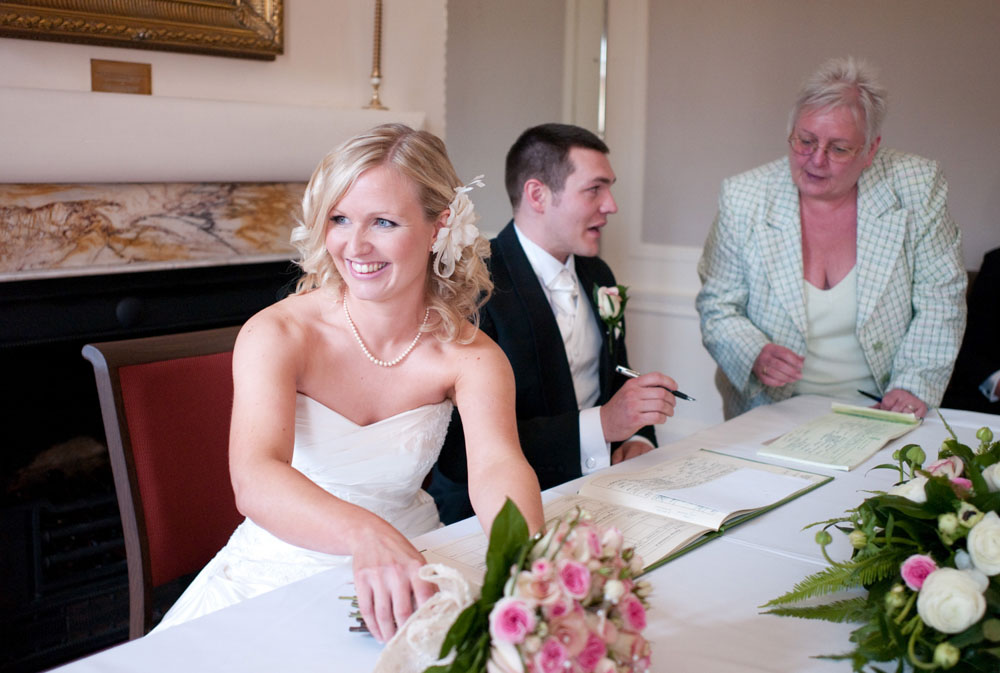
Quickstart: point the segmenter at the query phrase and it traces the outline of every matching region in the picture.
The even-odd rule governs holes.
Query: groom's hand
[[[669,390],[677,390],[677,384],[673,379],[659,372],[651,372],[628,380],[601,409],[600,414],[606,442],[611,442],[628,440],[637,430],[644,426],[664,423],[668,417],[673,415],[676,399]]]
[[[649,452],[654,448],[651,444],[645,441],[637,440],[634,440],[625,442],[619,446],[612,452],[610,462],[613,465]]]

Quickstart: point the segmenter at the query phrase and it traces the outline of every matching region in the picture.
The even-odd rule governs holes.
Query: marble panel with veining
[[[304,183],[123,183],[119,184],[0,184],[0,280],[212,265],[234,264],[294,258],[296,252],[289,242],[290,231],[299,222]]]

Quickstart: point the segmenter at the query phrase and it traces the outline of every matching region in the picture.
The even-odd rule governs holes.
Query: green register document
[[[913,415],[833,402],[830,412],[798,427],[774,440],[758,451],[759,456],[772,457],[813,466],[848,471],[863,463],[889,442],[904,435],[920,425],[921,420]]]

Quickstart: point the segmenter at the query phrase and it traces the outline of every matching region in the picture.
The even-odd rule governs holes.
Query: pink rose
[[[595,529],[588,525],[582,532],[589,549],[591,556],[600,558],[602,552],[602,546],[600,537]]]
[[[592,632],[588,638],[584,647],[577,657],[577,662],[585,673],[591,673],[596,667],[599,661],[604,658],[607,651],[606,645],[602,639]]]
[[[534,670],[540,673],[556,673],[561,671],[568,657],[565,647],[557,640],[552,636],[543,643],[542,647],[533,659],[533,664]]]
[[[927,466],[925,470],[934,476],[945,476],[951,479],[958,477],[963,473],[964,467],[963,461],[957,456],[949,456],[949,457],[938,460]]]
[[[900,572],[907,586],[913,591],[919,591],[923,585],[924,581],[928,575],[938,569],[938,567],[934,560],[928,555],[912,555],[903,562]]]
[[[552,564],[548,559],[541,558],[534,561],[531,566],[531,573],[540,579],[552,579],[554,576],[554,568]]]
[[[575,599],[580,600],[586,597],[589,592],[591,580],[590,572],[584,564],[575,561],[567,560],[561,560],[558,565],[559,580],[567,595]]]
[[[605,657],[598,661],[594,669],[594,673],[617,673],[618,669],[614,661],[611,659]]]
[[[649,669],[651,649],[649,643],[640,634],[622,634],[611,649],[622,659],[632,666],[626,670],[633,671],[644,671]]]
[[[625,629],[630,631],[637,632],[643,630],[646,626],[646,612],[644,607],[640,600],[633,594],[627,594],[620,599],[618,607],[623,619]]]
[[[601,541],[602,545],[602,555],[607,556],[617,555],[620,552],[623,545],[624,539],[622,532],[616,527],[610,527],[604,531]]]
[[[522,572],[517,575],[515,594],[529,601],[540,604],[552,603],[558,599],[561,593],[560,587],[553,577],[540,576],[532,572]]]
[[[560,595],[554,601],[543,605],[543,614],[550,619],[557,619],[563,617],[571,612],[574,606],[574,602],[570,599],[564,596]]]
[[[494,640],[517,644],[523,642],[526,636],[533,631],[536,622],[534,614],[523,601],[515,598],[503,598],[495,604],[489,616],[490,633]]]
[[[576,657],[586,646],[590,632],[587,626],[582,609],[577,609],[567,615],[559,619],[552,620],[549,625],[550,635],[555,638],[564,646],[569,657]]]
[[[972,483],[969,479],[961,477],[952,477],[950,481],[954,484],[959,486],[966,490],[972,491]]]

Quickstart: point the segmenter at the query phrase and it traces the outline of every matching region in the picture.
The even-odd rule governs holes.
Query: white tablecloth
[[[869,471],[873,465],[890,462],[893,449],[917,442],[932,460],[947,432],[934,414],[917,429],[890,444],[862,466],[850,472],[807,468],[836,477],[833,481],[724,535],[647,575],[654,587],[647,634],[653,645],[653,670],[675,673],[715,671],[848,673],[850,664],[812,658],[816,655],[842,653],[851,649],[847,638],[853,626],[762,615],[757,607],[792,588],[797,581],[826,565],[814,540],[815,529],[801,530],[809,523],[831,518],[860,503],[867,490],[885,490],[899,475],[888,470]],[[203,671],[327,673],[371,670],[382,646],[369,636],[350,632],[349,605],[337,596],[353,594],[349,568],[330,571],[168,630],[118,646],[58,669],[64,673],[113,672],[173,673]],[[761,443],[830,410],[830,399],[802,396],[748,413],[610,469],[630,472],[684,451],[708,448],[754,459]],[[943,415],[964,443],[976,447],[975,430],[986,424],[1000,432],[1000,417],[946,409]],[[428,534],[416,542],[422,548],[477,530],[478,522],[468,520]],[[848,558],[850,548],[842,535],[829,548],[835,558]],[[572,482],[548,491],[546,497],[575,490]]]

